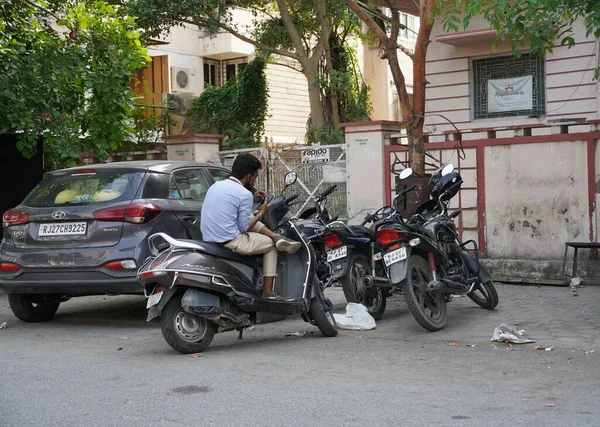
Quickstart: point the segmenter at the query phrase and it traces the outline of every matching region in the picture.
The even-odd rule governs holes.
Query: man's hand
[[[261,206],[259,214],[261,215],[261,218],[267,212],[269,208],[269,203],[268,205],[267,200],[266,197],[262,205]]]
[[[258,203],[261,199],[262,198],[266,198],[266,193],[263,191],[256,191],[253,196],[253,203]]]

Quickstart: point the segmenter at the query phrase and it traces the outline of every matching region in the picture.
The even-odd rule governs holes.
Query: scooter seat
[[[249,266],[255,268],[257,267],[257,261],[258,255],[254,256],[254,255],[245,256],[237,254],[230,249],[218,243],[209,242],[186,239],[177,239],[185,242],[191,242],[199,245],[204,248],[207,253],[216,257],[220,258],[227,259],[241,263]]]

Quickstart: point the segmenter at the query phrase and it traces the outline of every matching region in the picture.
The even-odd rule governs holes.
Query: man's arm
[[[241,201],[238,211],[237,222],[238,228],[240,232],[244,232],[248,231],[252,215],[252,205],[253,197],[251,193],[247,191],[247,195],[245,195]]]
[[[263,216],[267,211],[269,207],[268,203],[267,205],[267,200],[265,199],[262,204],[259,213],[251,218],[249,223],[248,230],[248,231],[253,229],[257,223],[261,220]]]

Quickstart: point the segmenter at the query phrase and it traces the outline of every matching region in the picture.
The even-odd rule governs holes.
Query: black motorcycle
[[[337,335],[337,325],[331,312],[332,304],[323,292],[324,285],[331,279],[329,268],[318,264],[314,250],[308,238],[300,230],[295,219],[288,218],[289,205],[297,196],[285,197],[282,192],[278,197],[270,197],[270,208],[263,218],[263,223],[271,229],[290,239],[302,242],[302,247],[294,254],[278,253],[278,270],[274,285],[274,291],[293,301],[272,301],[261,298],[262,256],[241,256],[219,244],[200,241],[174,239],[163,233],[157,233],[149,237],[149,244],[153,256],[145,262],[138,272],[138,279],[144,286],[147,297],[148,321],[161,315],[161,330],[166,341],[172,348],[182,353],[201,352],[209,346],[216,332],[238,330],[241,338],[244,328],[256,324],[280,321],[293,314],[300,314],[305,321],[317,326],[324,335],[330,337]],[[295,182],[296,174],[290,171],[285,179],[286,188]]]
[[[346,225],[339,221],[330,223],[322,230],[326,233],[323,238],[327,251],[327,259],[331,264],[335,275],[340,278],[345,297],[348,302],[359,303],[364,305],[375,320],[381,319],[386,309],[387,299],[392,293],[392,287],[387,276],[386,267],[382,260],[381,252],[382,248],[376,237],[376,232],[390,222],[402,221],[401,215],[388,205],[371,214],[367,214],[360,225]],[[398,193],[395,199],[402,197],[415,188],[413,186]]]
[[[429,180],[428,189],[430,199],[419,206],[407,222],[391,222],[377,231],[376,236],[383,249],[382,256],[391,285],[401,288],[411,313],[420,325],[430,331],[437,331],[445,326],[447,319],[447,305],[448,297],[453,294],[466,295],[483,308],[492,309],[498,305],[498,297],[491,275],[479,262],[477,243],[472,240],[461,243],[453,220],[461,213],[460,209],[448,214],[448,206],[450,199],[458,193],[462,184],[462,179],[451,163],[436,170]],[[412,170],[407,169],[401,174],[400,179],[405,179],[412,174]],[[471,256],[468,247],[473,252]]]

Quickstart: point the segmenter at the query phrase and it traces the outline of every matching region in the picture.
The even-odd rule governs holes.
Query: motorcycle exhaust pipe
[[[470,288],[466,285],[451,280],[445,279],[440,280],[433,280],[428,283],[427,287],[427,291],[436,294],[461,293],[466,293],[472,289],[472,287]]]

